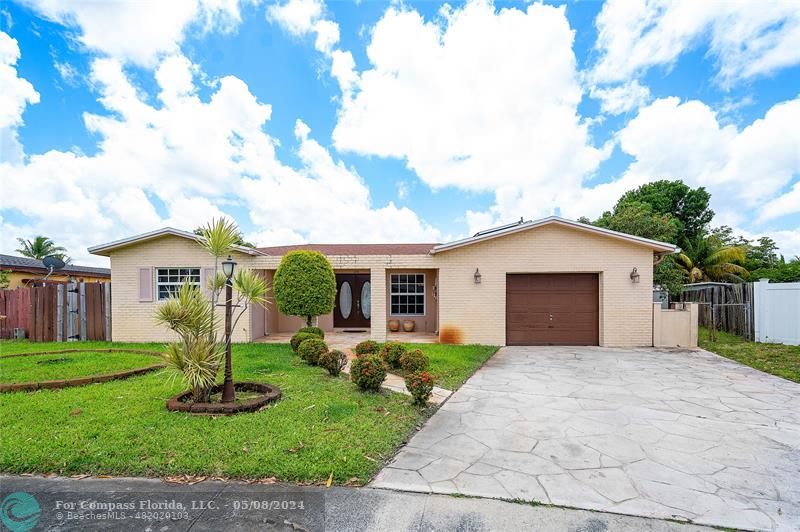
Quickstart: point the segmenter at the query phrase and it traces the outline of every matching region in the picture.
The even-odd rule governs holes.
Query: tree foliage
[[[274,293],[278,309],[282,314],[304,317],[310,327],[312,318],[331,312],[334,306],[336,293],[336,281],[333,269],[327,258],[321,252],[305,250],[298,250],[287,253],[283,258],[274,276]]]
[[[709,207],[710,195],[703,187],[692,189],[681,181],[660,180],[645,184],[634,190],[626,192],[620,199],[615,207],[615,211],[622,205],[629,203],[644,203],[650,205],[654,214],[669,215],[676,220],[678,229],[677,244],[682,247],[700,235],[704,234],[714,215],[714,211]]]
[[[705,281],[742,282],[749,272],[742,266],[746,259],[746,249],[741,246],[727,246],[712,235],[707,236],[699,236],[687,243],[682,253],[678,254],[676,262],[683,271],[687,281],[691,283]]]
[[[680,223],[669,214],[663,214],[654,212],[651,206],[645,203],[632,201],[627,203],[618,204],[613,212],[606,212],[593,224],[601,227],[663,242],[675,242],[680,230]]]
[[[233,244],[235,245],[252,248],[257,247],[253,244],[245,240],[241,232],[237,228],[237,232],[235,237],[233,240]],[[193,231],[194,235],[203,236],[208,226],[202,226],[197,228]]]
[[[41,260],[50,255],[58,257],[65,262],[69,262],[66,248],[57,245],[50,239],[42,235],[38,235],[32,240],[26,240],[22,238],[17,238],[17,242],[22,246],[15,251],[26,257]]]

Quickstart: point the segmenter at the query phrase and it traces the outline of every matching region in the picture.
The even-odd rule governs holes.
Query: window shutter
[[[210,280],[214,277],[214,268],[202,268],[200,280],[201,284],[201,289],[206,296],[210,298],[213,292],[209,289],[209,284]]]
[[[150,266],[145,268],[139,268],[138,273],[138,279],[139,301],[142,302],[153,302],[153,270]]]

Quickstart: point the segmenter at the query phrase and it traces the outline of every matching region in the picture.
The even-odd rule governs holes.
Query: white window
[[[392,315],[425,315],[425,274],[391,274],[390,279],[390,303]]]
[[[164,300],[169,298],[172,294],[177,292],[183,283],[187,281],[199,287],[200,285],[200,267],[182,267],[180,268],[157,268],[156,277],[156,283],[158,300]]]

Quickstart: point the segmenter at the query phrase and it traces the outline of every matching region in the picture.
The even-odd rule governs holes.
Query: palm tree
[[[739,246],[726,246],[713,236],[701,237],[689,242],[684,252],[677,255],[677,263],[690,283],[705,281],[743,282],[743,277],[747,275],[748,271],[740,265],[746,260],[746,248]]]
[[[51,255],[55,256],[67,262],[69,260],[66,254],[66,248],[57,245],[50,239],[42,235],[38,235],[32,240],[26,240],[22,238],[16,238],[22,247],[15,251],[24,256],[39,260]]]

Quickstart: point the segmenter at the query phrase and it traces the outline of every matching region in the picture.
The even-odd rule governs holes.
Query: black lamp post
[[[225,403],[235,401],[235,394],[232,377],[231,342],[232,301],[232,278],[236,264],[230,255],[222,264],[223,272],[226,278],[225,293],[225,339],[226,345],[225,350],[225,375],[221,401]]]

